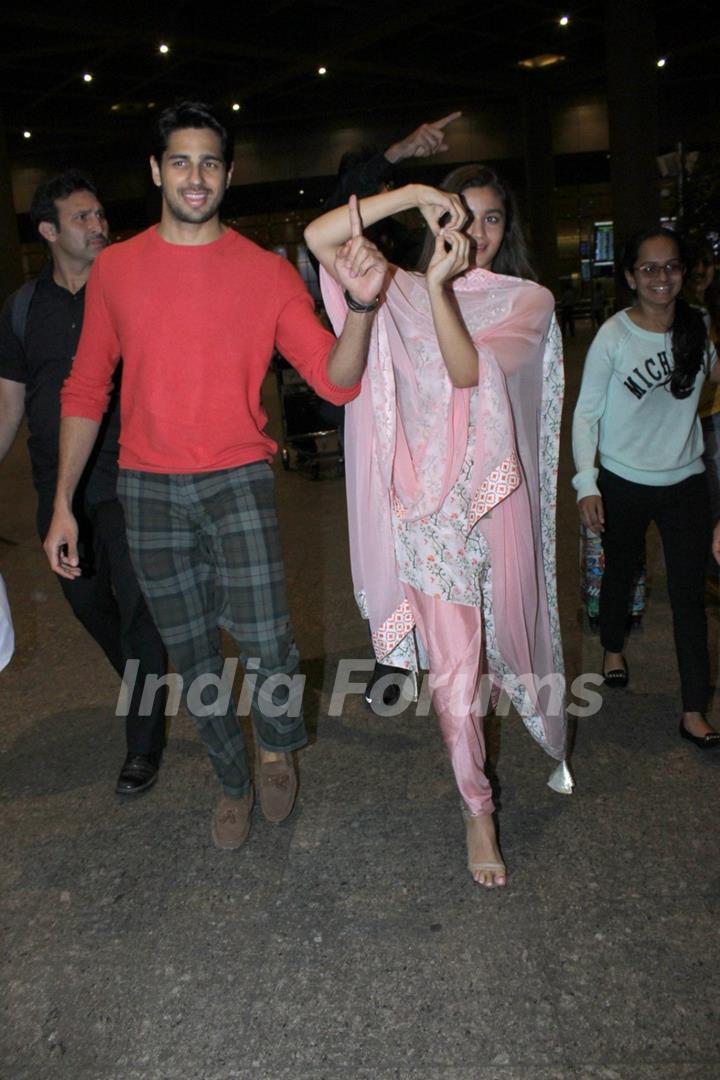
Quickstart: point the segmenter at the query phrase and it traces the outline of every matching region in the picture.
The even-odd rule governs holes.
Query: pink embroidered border
[[[383,658],[394,649],[414,628],[414,619],[408,602],[405,598],[402,603],[382,625],[372,633],[372,641],[376,656]]]
[[[491,510],[520,485],[520,467],[514,450],[509,457],[499,466],[492,471],[472,497],[470,512],[470,528],[474,526],[476,522]]]
[[[407,510],[401,502],[393,489],[391,493],[391,504],[393,511],[398,518],[403,519],[407,516]]]

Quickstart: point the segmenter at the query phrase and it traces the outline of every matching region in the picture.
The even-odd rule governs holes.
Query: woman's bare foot
[[[498,847],[495,826],[492,814],[487,814],[474,816],[465,814],[468,855],[468,867],[475,881],[487,888],[506,885],[507,881],[506,869]]]

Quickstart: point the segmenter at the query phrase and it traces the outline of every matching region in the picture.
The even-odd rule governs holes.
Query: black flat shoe
[[[682,738],[692,742],[701,749],[709,749],[720,746],[720,732],[713,731],[705,734],[704,736],[696,736],[688,732],[681,718],[679,728],[679,733]]]
[[[375,690],[376,684],[383,678],[391,676],[392,678],[385,687],[382,694],[382,704],[387,707],[391,707],[397,704],[400,698],[404,682],[410,677],[410,673],[405,669],[383,664],[376,661],[373,672],[365,688],[364,699],[367,705],[374,711],[374,706],[378,702],[379,695]]]
[[[624,688],[628,686],[629,672],[626,660],[623,658],[623,668],[613,669],[607,672],[604,671],[605,652],[603,658],[603,678],[605,686],[616,688]]]
[[[157,781],[159,769],[161,754],[158,752],[150,754],[136,754],[128,753],[118,777],[115,790],[116,794],[123,796],[135,796],[147,790]]]

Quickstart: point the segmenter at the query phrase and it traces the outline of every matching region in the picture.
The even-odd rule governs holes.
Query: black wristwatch
[[[368,313],[374,311],[380,303],[380,295],[366,305],[358,301],[345,288],[344,293],[344,297],[347,305],[350,310],[356,313]]]

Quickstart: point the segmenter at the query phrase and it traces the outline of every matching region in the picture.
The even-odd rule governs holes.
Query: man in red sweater
[[[95,441],[119,355],[123,357],[118,494],[125,510],[129,547],[143,592],[187,696],[187,703],[224,789],[212,820],[213,841],[222,849],[239,848],[249,832],[253,795],[245,742],[232,704],[220,646],[220,627],[234,636],[252,691],[257,754],[255,779],[263,812],[270,821],[282,821],[292,809],[298,784],[291,753],[307,741],[297,683],[298,656],[288,615],[270,461],[277,446],[263,431],[267,418],[260,403],[260,389],[275,346],[323,398],[342,405],[358,394],[372,320],[387,266],[383,257],[365,237],[353,207],[353,238],[338,251],[337,267],[349,308],[345,327],[337,341],[316,319],[311,298],[293,267],[220,224],[219,208],[232,174],[233,150],[230,135],[204,104],[186,103],[161,113],[150,170],[162,194],[161,224],[100,254],[88,281],[85,320],[73,368],[63,390],[59,472],[54,515],[44,546],[52,568],[64,578],[78,577],[77,528],[71,509],[73,492]]]

